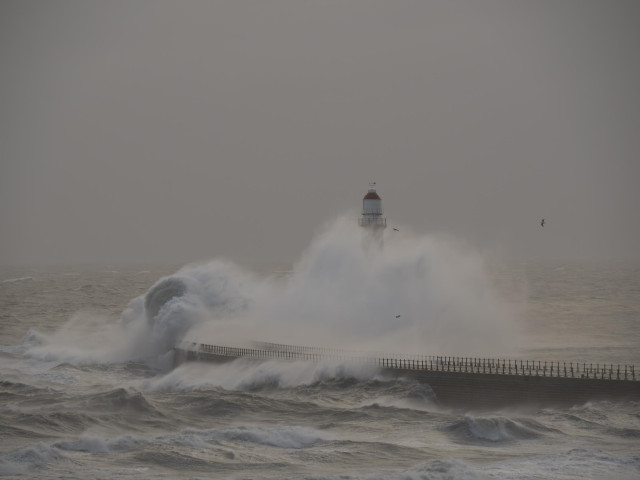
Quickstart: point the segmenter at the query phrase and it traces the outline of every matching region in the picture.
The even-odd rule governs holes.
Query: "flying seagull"
[[[399,229],[398,229],[394,227],[393,228],[394,231],[398,231],[399,233]]]
[[[540,224],[543,228],[545,224],[545,219],[543,218],[540,223]]]

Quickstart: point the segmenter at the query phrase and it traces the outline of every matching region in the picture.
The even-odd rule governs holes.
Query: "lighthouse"
[[[383,232],[386,227],[386,219],[383,215],[382,202],[381,198],[376,191],[376,183],[374,182],[369,185],[369,189],[363,199],[362,213],[358,221],[359,225],[363,227],[364,233],[363,244],[368,250],[372,245],[382,249],[383,243]]]

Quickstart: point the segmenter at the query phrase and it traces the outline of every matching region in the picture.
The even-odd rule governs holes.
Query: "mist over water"
[[[315,238],[289,275],[283,278],[271,277],[260,279],[229,264],[218,262],[183,269],[176,275],[189,285],[185,296],[174,300],[156,316],[156,324],[164,325],[167,315],[174,319],[177,310],[187,314],[182,321],[192,326],[185,334],[185,340],[216,344],[231,344],[251,340],[387,352],[482,355],[510,352],[518,341],[515,321],[497,295],[487,277],[482,256],[451,238],[414,235],[410,233],[388,231],[382,249],[363,248],[365,232],[347,218],[340,218]]]
[[[321,344],[346,348],[376,349],[382,351],[401,351],[459,354],[511,350],[515,333],[513,321],[494,291],[486,275],[482,256],[449,238],[413,235],[403,228],[398,232],[388,231],[383,249],[363,249],[363,236],[368,234],[343,218],[314,240],[294,269],[294,273],[284,284],[270,283],[262,293],[262,306],[257,306],[256,313],[265,312],[267,322],[261,331],[271,342],[283,338],[285,342]]]
[[[392,353],[402,353],[492,356],[512,352],[518,343],[516,321],[497,294],[487,276],[482,255],[452,238],[414,235],[404,228],[386,232],[383,248],[364,248],[367,233],[345,217],[337,220],[315,238],[290,273],[264,277],[243,269],[231,262],[220,260],[184,267],[174,274],[161,279],[144,295],[132,300],[117,324],[78,314],[64,327],[46,340],[46,344],[34,348],[31,353],[88,361],[117,361],[140,358],[162,361],[181,341],[239,346],[255,341],[262,341]]]

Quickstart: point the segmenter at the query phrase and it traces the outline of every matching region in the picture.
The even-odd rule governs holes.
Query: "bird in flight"
[[[399,229],[398,229],[394,227],[393,228],[394,231],[398,231],[399,233]]]
[[[396,315],[395,318],[399,318],[402,316],[400,315]]]
[[[545,219],[543,218],[540,223],[540,224],[543,228],[545,224]]]

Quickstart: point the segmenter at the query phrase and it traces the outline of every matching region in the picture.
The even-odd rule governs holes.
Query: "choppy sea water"
[[[162,343],[168,334],[187,335],[210,320],[200,318],[184,331],[163,326],[162,335],[136,316],[139,300],[160,279],[177,271],[174,267],[97,267],[82,269],[5,269],[0,272],[0,475],[10,478],[236,478],[427,479],[640,479],[640,402],[595,402],[568,407],[533,410],[507,409],[485,412],[455,410],[440,404],[427,386],[408,379],[385,377],[373,368],[334,364],[237,361],[222,365],[190,363],[172,369],[168,352],[145,348],[146,342]],[[640,364],[640,269],[624,264],[524,263],[486,267],[487,278],[521,329],[514,357]],[[206,308],[193,299],[173,306],[166,319],[247,311],[253,302],[271,309],[271,303],[261,303],[260,280],[251,285],[248,306],[238,299],[219,266],[187,268],[179,277],[207,284],[198,294],[208,299],[221,289],[227,292]],[[268,282],[309,281],[271,267],[258,276]],[[404,270],[391,261],[391,275],[385,267],[380,275],[397,283]],[[247,288],[246,278],[241,276],[238,288]]]

